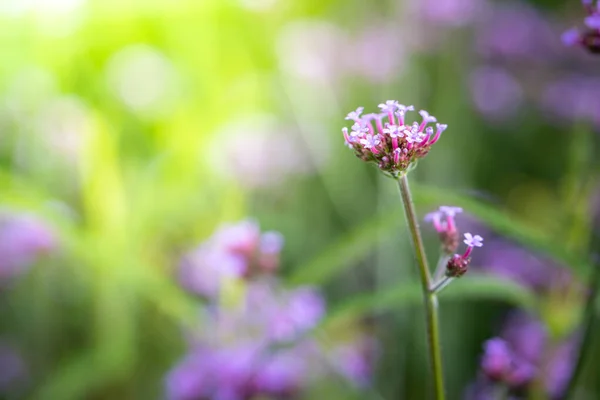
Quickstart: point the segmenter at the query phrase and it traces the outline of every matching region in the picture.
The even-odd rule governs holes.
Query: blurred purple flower
[[[300,390],[301,390],[307,377],[309,365],[306,361],[307,357],[299,352],[294,348],[288,350],[284,350],[279,352],[267,360],[256,373],[254,385],[256,389],[259,393],[263,393],[269,396],[287,397],[292,396]]]
[[[309,379],[309,372],[314,371],[319,355],[311,338],[301,336],[316,326],[324,312],[324,301],[314,289],[303,287],[292,290],[284,290],[274,281],[249,281],[245,300],[237,306],[226,308],[220,307],[214,312],[206,314],[202,330],[190,335],[190,352],[166,377],[166,388],[169,398],[174,400],[201,399],[247,399],[257,395],[276,396],[291,395],[302,389]],[[287,342],[286,348],[277,348],[281,341]]]
[[[244,220],[233,224],[225,224],[218,228],[211,238],[214,247],[222,249],[225,251],[239,253],[247,255],[252,254],[257,248],[260,242],[260,229],[257,223],[252,220]]]
[[[245,220],[234,224],[225,224],[219,227],[213,236],[196,248],[183,256],[179,268],[179,279],[182,286],[188,290],[202,296],[211,298],[217,296],[223,283],[228,280],[240,278],[245,278],[258,273],[272,274],[277,268],[279,264],[279,254],[283,245],[283,238],[279,233],[270,231],[261,234],[258,224],[252,220]]]
[[[247,260],[243,255],[229,253],[220,248],[211,248],[210,244],[206,244],[191,252],[185,255],[180,264],[179,269],[179,279],[182,286],[188,290],[197,294],[207,297],[213,297],[217,296],[222,285],[225,280],[230,279],[239,278],[243,276],[247,268]]]
[[[486,376],[493,380],[501,380],[507,373],[511,366],[512,360],[512,354],[506,341],[498,338],[493,338],[484,343],[484,354],[482,358],[481,365],[482,370]]]
[[[536,256],[529,251],[502,239],[495,239],[487,242],[483,250],[477,253],[473,258],[472,265],[485,271],[531,288],[535,290],[544,290],[549,288],[561,270],[549,260]]]
[[[555,350],[549,362],[549,366],[546,370],[546,374],[544,382],[551,398],[560,398],[566,389],[575,367],[574,362],[576,359],[580,344],[579,337],[574,337],[576,338],[561,343]]]
[[[570,122],[585,121],[591,123],[600,128],[600,96],[597,95],[600,91],[600,78],[589,76],[572,75],[574,76],[568,76],[549,84],[543,92],[541,102],[543,108],[547,111],[550,116],[558,122]]]
[[[544,60],[548,57],[554,55],[552,49],[555,48],[556,36],[553,28],[546,17],[533,7],[522,2],[504,2],[494,4],[488,8],[480,21],[477,34],[477,48],[480,54],[490,57],[513,58],[518,58],[534,60]]]
[[[367,386],[372,380],[373,368],[373,362],[377,355],[378,351],[377,343],[369,336],[363,335],[357,339],[348,343],[339,345],[332,350],[331,357],[334,365],[347,380],[359,387]]]
[[[411,5],[418,17],[437,26],[460,27],[467,25],[475,21],[482,11],[486,2],[479,0],[415,0]]]
[[[56,248],[57,242],[56,238],[50,227],[40,220],[33,216],[22,214],[7,214],[0,215],[0,281],[8,280],[22,273],[41,255],[52,251]]]
[[[501,336],[508,342],[515,353],[529,362],[535,364],[539,363],[543,354],[548,335],[545,326],[539,320],[524,312],[515,312],[508,317],[505,323]]]
[[[319,323],[325,312],[325,304],[323,299],[314,289],[306,287],[300,287],[285,294],[275,307],[270,308],[273,312],[269,319],[269,329],[271,338],[278,341],[292,341],[315,327]]]
[[[584,19],[585,29],[581,30],[574,28],[564,32],[561,38],[564,44],[568,46],[579,46],[585,48],[591,53],[600,54],[600,5],[593,6],[593,1],[584,0],[583,3],[587,15]]]
[[[547,393],[553,398],[560,398],[567,385],[574,366],[578,339],[577,335],[570,336],[557,343],[550,341],[543,323],[531,315],[524,312],[518,311],[509,316],[500,337],[487,341],[484,346],[485,351],[481,361],[481,369],[486,379],[481,379],[474,385],[479,388],[492,387],[497,382],[506,386],[512,391],[527,392],[528,385],[536,379],[540,379],[544,382]],[[482,399],[486,397],[472,397]]]
[[[325,314],[325,301],[317,289],[306,286],[285,289],[275,277],[273,265],[266,265],[264,260],[277,261],[284,239],[278,232],[262,232],[254,221],[246,221],[221,226],[214,235],[185,257],[181,265],[180,276],[184,287],[206,297],[207,304],[202,313],[201,329],[190,329],[185,332],[190,352],[167,374],[165,383],[168,399],[176,400],[245,400],[262,396],[281,398],[294,396],[322,374],[317,373],[327,356],[309,332],[318,326]],[[347,363],[343,376],[362,385],[368,377],[373,356],[362,349],[362,344],[356,343],[361,349],[354,349],[352,344],[348,344],[343,352]],[[245,278],[245,290],[240,291],[237,301],[221,304],[219,291],[227,278]],[[326,351],[337,352],[336,347]]]
[[[186,356],[178,365],[169,372],[166,379],[166,386],[167,398],[170,400],[192,400],[201,399],[210,393],[211,375],[210,361],[211,355],[207,353],[203,354],[194,353]]]
[[[5,393],[15,389],[20,385],[27,376],[27,370],[24,362],[20,354],[15,349],[15,348],[4,342],[0,342],[0,393]]]
[[[358,56],[347,60],[348,68],[352,70],[357,74],[376,84],[386,82],[398,76],[402,71],[406,48],[402,46],[400,40],[401,34],[396,27],[387,25],[380,23],[372,23],[371,27],[360,33],[358,37],[353,41],[351,53]]]
[[[520,84],[509,72],[504,69],[496,67],[481,67],[472,72],[470,79],[471,96],[476,107],[485,117],[496,120],[503,120],[512,117],[519,109],[523,100],[523,91]]]
[[[282,235],[278,232],[272,231],[267,232],[263,233],[260,239],[260,252],[270,254],[275,254],[279,253],[282,249],[284,243],[284,239]]]
[[[277,40],[277,53],[281,69],[290,74],[318,84],[332,84],[340,75],[340,63],[352,53],[347,35],[341,28],[329,22],[314,20],[298,20],[289,22],[280,30]]]
[[[253,114],[232,120],[220,127],[209,147],[207,156],[216,173],[236,181],[243,187],[249,189],[254,189],[277,186],[290,177],[306,175],[313,172],[324,164],[329,156],[325,142],[317,148],[308,147],[298,132],[298,128],[282,122],[275,117],[267,114]]]

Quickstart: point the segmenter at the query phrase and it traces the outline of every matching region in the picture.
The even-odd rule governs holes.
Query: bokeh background
[[[429,111],[449,127],[438,144],[411,175],[420,216],[445,203],[464,207],[458,228],[480,232],[487,240],[470,273],[439,296],[448,399],[462,399],[477,378],[484,341],[498,334],[511,311],[518,309],[537,315],[556,339],[582,333],[589,288],[599,203],[600,58],[561,44],[561,32],[580,23],[584,13],[579,1],[409,0],[405,1],[312,0],[0,0],[0,319],[0,392],[6,399],[165,399],[165,375],[187,351],[181,325],[194,318],[202,301],[182,289],[176,277],[180,256],[209,237],[223,223],[253,217],[263,229],[280,231],[285,239],[278,276],[286,286],[306,284],[320,288],[327,302],[328,320],[357,320],[379,344],[368,392],[337,384],[307,398],[425,399],[430,392],[419,290],[395,183],[359,160],[344,146],[341,132],[346,114],[361,105],[371,112],[389,98]],[[598,399],[600,342],[590,341],[574,399]],[[439,246],[433,228],[422,225],[432,264]],[[335,343],[338,334],[325,328],[323,334]]]

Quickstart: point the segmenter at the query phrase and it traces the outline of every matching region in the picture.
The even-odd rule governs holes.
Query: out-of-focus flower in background
[[[468,0],[415,0],[410,2],[410,7],[417,18],[421,19],[424,23],[431,24],[436,27],[462,27],[476,21],[486,5],[486,1]]]
[[[564,44],[568,46],[580,46],[595,54],[600,53],[600,9],[598,4],[594,5],[595,1],[591,0],[583,0],[582,2],[587,15],[584,19],[585,29],[581,30],[573,28],[563,33],[562,38]]]
[[[0,215],[0,283],[4,284],[26,271],[29,266],[36,261],[38,257],[55,249],[57,245],[57,239],[51,228],[44,222],[36,217],[29,215],[4,212]]]
[[[523,91],[519,82],[505,69],[498,67],[483,66],[473,71],[470,77],[470,86],[473,102],[476,108],[487,118],[494,120],[507,120],[516,114],[520,108],[523,100]]]
[[[578,335],[569,335],[561,340],[551,339],[546,327],[542,322],[531,315],[523,312],[515,312],[507,318],[502,332],[499,337],[488,340],[484,345],[484,351],[481,361],[481,370],[482,374],[479,378],[479,383],[475,385],[482,393],[471,398],[476,399],[484,399],[483,393],[490,391],[495,392],[504,388],[508,394],[523,393],[533,390],[539,390],[534,387],[535,381],[539,380],[546,395],[553,399],[559,398],[564,393],[574,367],[578,339]],[[489,390],[480,390],[487,386]]]
[[[148,118],[160,117],[170,110],[173,102],[178,92],[176,71],[168,58],[158,50],[148,45],[139,44],[126,47],[112,56],[107,65],[107,79],[110,88],[120,101],[132,111]]]
[[[277,53],[281,69],[287,73],[311,82],[329,85],[335,82],[344,70],[346,64],[345,58],[360,56],[350,51],[350,44],[346,33],[339,27],[329,22],[314,20],[298,20],[287,23],[281,30],[277,42]]]
[[[600,96],[598,96],[600,89],[600,76],[573,75],[575,76],[566,76],[548,84],[542,93],[541,104],[548,117],[557,123],[567,124],[577,121],[584,121],[600,128]]]
[[[320,146],[322,151],[311,151],[304,142],[302,136],[296,134],[297,129],[278,121],[274,116],[261,114],[253,114],[230,122],[221,128],[212,143],[210,152],[211,164],[217,172],[235,181],[245,188],[251,189],[275,186],[292,177],[309,174],[317,170],[326,163],[328,156],[324,146]]]
[[[548,288],[562,270],[556,265],[549,260],[535,254],[503,239],[494,239],[487,242],[485,249],[477,254],[474,258],[473,265],[478,267],[484,271],[518,283],[536,290],[544,290]]]
[[[547,18],[535,8],[523,2],[499,2],[490,5],[481,16],[477,24],[476,47],[477,51],[482,55],[489,58],[499,60],[520,58],[518,59],[544,61],[550,55],[549,50],[556,46],[556,37],[555,32]]]
[[[37,119],[36,134],[39,138],[45,142],[48,150],[57,154],[56,159],[66,159],[72,162],[77,160],[81,153],[83,144],[90,129],[90,117],[88,108],[81,100],[76,97],[58,97],[53,99],[43,106]]]
[[[51,101],[55,95],[57,90],[57,83],[54,75],[49,71],[41,67],[35,66],[29,66],[23,68],[14,74],[10,80],[1,98],[2,104],[1,112],[12,122],[18,124],[19,130],[24,130],[31,125],[33,116],[38,112],[41,107]]]
[[[370,381],[374,351],[371,342],[360,334],[354,342],[336,342],[331,349],[312,337],[311,331],[316,328],[325,315],[325,300],[315,288],[309,287],[284,288],[275,278],[276,266],[271,262],[265,269],[264,256],[277,258],[284,240],[277,232],[261,232],[256,222],[247,220],[220,227],[212,237],[202,244],[196,258],[185,257],[180,278],[184,287],[206,297],[208,302],[203,309],[202,330],[188,332],[189,352],[166,376],[167,397],[174,400],[217,399],[225,398],[241,399],[263,396],[269,398],[292,397],[306,390],[311,384],[329,373],[339,374],[360,388]],[[244,279],[244,284],[234,301],[225,301],[228,282]]]
[[[345,61],[349,70],[353,70],[358,76],[365,78],[374,84],[388,83],[392,80],[397,79],[403,72],[408,54],[409,49],[406,44],[402,41],[403,34],[396,26],[388,24],[385,22],[375,22],[367,24],[368,28],[359,32],[358,36],[352,41],[351,57],[347,57]]]
[[[27,377],[28,372],[24,360],[16,349],[7,342],[0,339],[0,394],[7,394],[18,390],[19,386],[23,384]]]

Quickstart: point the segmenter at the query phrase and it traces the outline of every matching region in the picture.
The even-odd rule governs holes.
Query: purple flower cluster
[[[230,279],[248,277],[263,273],[272,273],[278,269],[279,263],[279,254],[284,242],[283,238],[278,232],[267,232],[261,233],[258,224],[250,219],[236,224],[223,225],[210,239],[191,251],[182,258],[179,270],[180,281],[183,287],[199,295],[210,298],[217,296],[224,281]]]
[[[493,391],[495,387],[502,387],[515,396],[526,395],[533,386],[539,384],[550,399],[559,398],[565,390],[572,372],[576,354],[577,336],[571,336],[561,341],[551,340],[546,325],[530,315],[523,312],[517,312],[509,317],[502,332],[499,336],[484,342],[484,353],[481,360],[481,374],[476,384],[471,388],[470,399],[488,399],[485,394]]]
[[[249,399],[259,395],[276,397],[293,395],[307,385],[315,368],[314,364],[320,352],[316,343],[304,337],[321,319],[324,313],[324,301],[317,292],[310,288],[300,288],[293,290],[285,290],[278,288],[275,282],[255,281],[248,284],[244,301],[233,307],[216,307],[206,311],[202,324],[202,331],[192,333],[189,353],[167,376],[168,397],[175,400],[202,399]]]
[[[24,214],[2,213],[0,216],[0,283],[6,282],[21,274],[43,254],[47,253],[55,249],[57,243],[56,238],[50,227],[47,226],[44,222],[33,216]]]
[[[573,28],[563,33],[562,39],[565,44],[569,46],[580,46],[595,54],[600,54],[600,4],[593,5],[594,0],[581,0],[588,15],[584,20],[586,28],[583,30]]]
[[[290,398],[300,393],[318,378],[332,372],[347,378],[352,384],[363,385],[369,381],[371,373],[371,358],[375,347],[366,345],[368,339],[355,340],[329,348],[323,345],[310,335],[325,315],[325,301],[316,289],[308,286],[285,289],[274,276],[282,244],[282,236],[274,232],[261,233],[257,224],[251,221],[243,221],[239,223],[222,227],[194,253],[192,258],[188,255],[181,267],[187,280],[183,281],[187,288],[206,297],[208,301],[202,312],[201,329],[188,332],[189,352],[169,373],[166,379],[167,398],[174,400],[241,400],[257,398]],[[236,302],[221,302],[219,294],[228,279],[244,279],[245,284]]]
[[[427,155],[432,145],[437,142],[447,125],[437,123],[437,119],[424,110],[418,111],[422,118],[421,122],[409,123],[405,121],[406,112],[413,111],[415,107],[402,105],[397,100],[389,100],[384,103],[379,104],[380,113],[373,113],[362,116],[364,108],[360,107],[348,114],[346,119],[354,122],[350,131],[345,126],[342,130],[346,145],[355,151],[356,156],[364,161],[376,163],[381,170],[395,177],[407,170],[414,163],[419,159]],[[435,129],[427,124],[436,123],[436,130]]]

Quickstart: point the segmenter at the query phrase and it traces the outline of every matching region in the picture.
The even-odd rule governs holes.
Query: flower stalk
[[[418,222],[410,190],[406,172],[399,173],[398,182],[400,192],[407,223],[417,262],[423,294],[423,298],[426,314],[427,341],[430,361],[430,365],[434,383],[435,400],[445,400],[440,338],[438,316],[438,305],[436,293],[431,290],[432,285],[432,281]]]
[[[431,289],[432,293],[438,294],[450,284],[455,278],[453,277],[445,276],[435,283]]]
[[[439,258],[434,274],[433,281],[437,282],[444,278],[446,271],[447,265],[451,257],[445,254],[441,254]]]

